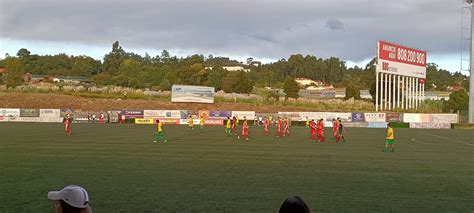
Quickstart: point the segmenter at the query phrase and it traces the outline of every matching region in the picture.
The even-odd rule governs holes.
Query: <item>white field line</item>
[[[412,142],[417,143],[431,145],[433,145],[433,143],[424,142],[416,139],[417,138],[413,138],[412,141]]]
[[[420,132],[426,135],[435,136],[439,138],[450,140],[460,143],[462,143],[470,146],[474,146],[474,144],[469,143],[465,142],[450,138],[441,136],[428,133],[422,132]]]

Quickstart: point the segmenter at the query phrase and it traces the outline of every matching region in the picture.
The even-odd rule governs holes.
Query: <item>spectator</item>
[[[54,201],[54,207],[56,213],[93,213],[89,205],[89,197],[87,192],[83,187],[72,185],[70,185],[65,187],[59,191],[50,191],[47,196],[47,198]]]
[[[288,198],[282,203],[282,204],[279,211],[281,213],[309,213],[311,212],[309,208],[305,202],[304,203],[303,199],[298,196],[292,196]]]

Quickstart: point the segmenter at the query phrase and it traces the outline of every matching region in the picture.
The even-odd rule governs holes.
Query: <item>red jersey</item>
[[[268,131],[269,125],[269,121],[270,120],[266,119],[263,124],[264,125],[264,129],[267,131]]]
[[[338,121],[337,120],[333,122],[333,131],[337,131],[339,126]]]
[[[323,122],[318,122],[317,126],[317,130],[320,131],[322,131],[324,129],[324,125]]]
[[[311,121],[309,125],[310,126],[310,130],[313,131],[315,131],[317,127],[315,122],[313,121]]]

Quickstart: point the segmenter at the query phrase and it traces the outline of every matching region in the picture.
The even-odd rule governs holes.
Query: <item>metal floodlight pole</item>
[[[397,75],[393,75],[393,98],[392,109],[395,109],[397,106],[397,94],[400,94],[400,91],[396,89],[398,88],[398,87],[396,83],[397,83]]]
[[[376,69],[376,96],[375,103],[376,111],[379,111],[379,73]]]
[[[388,79],[387,86],[388,84],[387,90],[388,94],[387,99],[388,108],[386,109],[391,110],[392,108],[392,74],[388,74],[387,77],[388,75]]]
[[[402,80],[401,85],[401,105],[402,109],[405,109],[405,101],[404,101],[406,96],[405,93],[405,88],[406,84],[405,77],[403,76],[401,76],[401,82]]]
[[[397,97],[397,108],[400,108],[400,98],[401,88],[400,84],[401,86],[400,81],[400,75],[398,75],[397,78],[397,92],[398,90]]]
[[[471,43],[470,54],[470,67],[469,88],[469,101],[468,118],[468,122],[470,123],[474,123],[474,70],[473,72],[474,64],[474,42],[472,41],[474,32],[474,13],[473,8],[473,4],[472,6],[473,0],[467,0],[467,3],[471,4],[471,32],[470,39]]]

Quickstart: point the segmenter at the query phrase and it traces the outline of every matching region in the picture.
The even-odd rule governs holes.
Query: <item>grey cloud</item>
[[[331,30],[336,30],[334,31],[342,30],[343,32],[344,28],[344,23],[341,21],[337,19],[331,18],[327,20],[325,27],[330,29]]]
[[[444,0],[407,0],[391,1],[369,0],[344,0],[340,1],[324,0],[315,1],[299,0],[231,0],[227,1],[211,0],[192,1],[188,0],[160,0],[156,1],[144,0],[133,1],[51,0],[40,1],[0,0],[0,37],[19,40],[71,42],[104,47],[108,47],[117,39],[126,47],[141,49],[169,49],[194,50],[198,53],[206,53],[234,55],[247,55],[257,58],[285,58],[294,53],[314,54],[320,57],[336,56],[346,60],[357,61],[373,57],[376,41],[383,39],[427,50],[431,53],[442,54],[450,54],[459,52],[459,37],[461,2],[456,1],[448,3]]]

